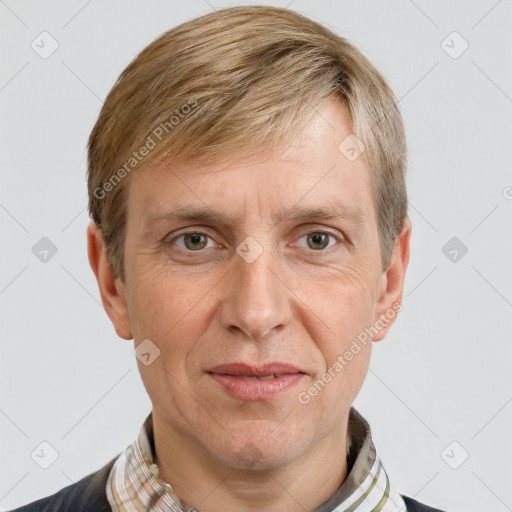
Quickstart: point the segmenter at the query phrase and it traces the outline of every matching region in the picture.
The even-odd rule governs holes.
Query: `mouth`
[[[276,363],[266,363],[258,366],[254,366],[243,363],[232,363],[217,366],[207,371],[207,374],[220,385],[222,390],[235,398],[246,401],[259,401],[271,399],[295,386],[306,374],[305,372],[292,365],[284,363]]]

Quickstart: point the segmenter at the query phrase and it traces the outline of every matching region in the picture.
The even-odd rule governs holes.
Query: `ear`
[[[97,280],[103,305],[106,312],[113,324],[118,336],[124,339],[129,340],[133,338],[127,305],[124,285],[120,280],[115,278],[113,271],[107,259],[107,253],[101,230],[94,221],[91,221],[87,229],[88,254],[89,262]]]
[[[390,265],[387,271],[382,274],[379,283],[378,299],[375,312],[374,321],[374,325],[378,332],[373,338],[373,341],[380,341],[386,336],[391,326],[394,322],[399,312],[402,308],[402,303],[403,287],[410,254],[410,238],[412,226],[408,217],[405,222],[400,235],[396,242]]]

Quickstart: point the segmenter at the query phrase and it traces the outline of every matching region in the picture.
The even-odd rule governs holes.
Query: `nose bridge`
[[[273,330],[282,329],[289,321],[291,313],[285,287],[278,278],[279,272],[277,259],[273,255],[270,243],[264,243],[248,236],[237,248],[237,253],[234,258],[232,278],[227,294],[223,297],[222,312],[222,321],[226,329],[243,331],[248,337],[256,339],[264,336]]]

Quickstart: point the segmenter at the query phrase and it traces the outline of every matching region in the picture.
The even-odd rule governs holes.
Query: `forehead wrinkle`
[[[162,223],[177,221],[194,221],[202,223],[216,223],[221,225],[231,233],[234,233],[235,227],[242,222],[241,215],[237,216],[222,210],[216,211],[210,208],[182,205],[167,211],[151,211],[146,214],[143,221],[145,231],[149,231],[153,228]],[[328,205],[317,207],[295,206],[290,209],[281,207],[277,210],[271,212],[270,217],[273,223],[289,222],[305,220],[336,219],[344,219],[356,225],[365,224],[365,217],[363,211],[357,206],[348,206],[337,202],[334,206]]]

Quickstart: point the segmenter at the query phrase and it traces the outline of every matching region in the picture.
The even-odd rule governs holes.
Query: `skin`
[[[138,361],[139,370],[152,404],[157,462],[162,480],[171,483],[179,497],[202,512],[259,510],[274,511],[313,510],[333,495],[346,477],[346,435],[349,410],[364,380],[370,360],[371,340],[306,406],[297,399],[349,348],[352,341],[402,299],[404,277],[409,260],[410,222],[406,222],[396,245],[388,271],[382,272],[376,217],[370,189],[370,174],[363,157],[351,162],[338,150],[339,143],[352,132],[348,115],[340,102],[330,99],[288,148],[276,157],[243,159],[224,166],[199,167],[192,164],[146,169],[130,177],[125,256],[125,282],[115,279],[108,264],[100,230],[92,222],[88,228],[89,261],[97,279],[104,307],[121,339],[134,339],[136,345],[149,338],[161,353],[148,367]],[[254,365],[275,360],[295,365],[306,374],[296,386],[268,400],[251,402],[231,397],[205,370],[222,363],[243,362]],[[204,207],[233,217],[228,223],[167,220],[144,232],[146,214],[181,205]],[[356,223],[346,219],[272,220],[271,213],[288,212],[293,207],[327,207],[335,202],[360,209],[363,217]],[[250,264],[237,254],[236,247],[250,235],[264,251]],[[207,235],[192,242],[181,235],[187,230]],[[372,341],[383,340],[393,322],[393,317]],[[307,235],[327,232],[334,235],[321,242]],[[239,456],[248,451],[253,455],[249,462]]]

